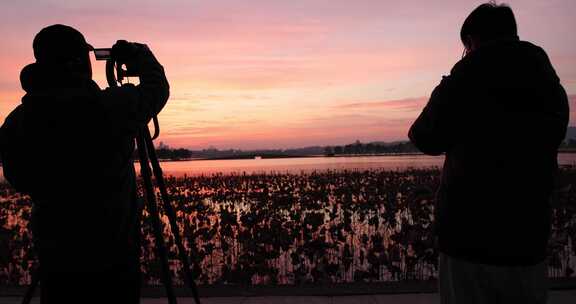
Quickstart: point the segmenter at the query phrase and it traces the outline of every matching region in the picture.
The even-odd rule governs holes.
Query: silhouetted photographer
[[[479,6],[466,19],[461,30],[461,39],[465,47],[465,55],[434,90],[428,103],[410,129],[409,138],[424,153],[433,155],[446,154],[436,210],[436,230],[441,253],[440,264],[440,290],[442,303],[546,303],[547,293],[545,256],[551,223],[549,202],[557,169],[557,149],[565,135],[568,119],[568,104],[566,94],[544,50],[528,42],[519,40],[514,14],[508,6],[490,3]]]
[[[21,104],[7,118],[1,129],[1,150],[5,177],[18,191],[29,194],[33,201],[32,228],[35,248],[40,261],[41,303],[138,303],[140,296],[140,214],[133,162],[134,140],[139,130],[161,111],[169,96],[169,86],[163,69],[146,45],[120,41],[111,49],[112,55],[122,59],[126,67],[141,79],[138,85],[128,84],[101,90],[93,80],[89,52],[93,50],[79,31],[65,25],[52,25],[40,31],[35,37],[33,45],[36,62],[25,67],[21,74],[22,87],[26,92]]]

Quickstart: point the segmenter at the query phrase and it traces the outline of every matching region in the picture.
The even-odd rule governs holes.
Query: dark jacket
[[[133,161],[134,139],[137,131],[162,109],[169,97],[169,86],[162,67],[148,49],[144,48],[135,59],[141,73],[139,86],[129,85],[101,90],[94,81],[75,76],[59,68],[36,64],[28,65],[21,74],[22,85],[26,92],[21,104],[8,117],[0,130],[2,159],[5,178],[19,191],[30,195],[33,202],[33,214],[32,227],[35,247],[39,254],[42,269],[48,271],[100,271],[138,267],[139,213]]]
[[[541,48],[527,42],[517,41],[506,41],[485,46],[473,52],[461,60],[434,90],[428,103],[409,131],[410,140],[424,153],[432,155],[446,154],[436,210],[436,230],[441,251],[449,255],[480,263],[502,265],[529,265],[539,263],[545,258],[550,229],[550,207],[549,202],[557,169],[557,149],[564,137],[568,121],[568,103],[566,94],[546,54]]]

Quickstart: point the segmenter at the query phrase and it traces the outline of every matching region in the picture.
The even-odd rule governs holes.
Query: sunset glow
[[[20,69],[33,61],[32,40],[39,29],[54,23],[68,24],[83,32],[87,40],[96,47],[109,47],[119,38],[148,44],[165,68],[171,85],[171,98],[159,118],[162,125],[161,141],[171,146],[198,149],[210,147],[252,149],[344,144],[359,140],[364,142],[405,140],[408,126],[419,113],[432,89],[459,59],[463,50],[458,35],[463,20],[471,10],[484,1],[394,1],[372,0],[351,1],[309,0],[276,1],[264,0],[229,1],[217,0],[121,1],[43,1],[13,1],[0,3],[0,32],[3,42],[0,51],[0,121],[18,104],[23,93],[18,80]],[[571,99],[571,126],[576,124],[576,26],[576,2],[572,0],[509,0],[516,14],[521,39],[533,42],[547,51]],[[105,87],[103,63],[93,61],[95,77],[101,87]]]

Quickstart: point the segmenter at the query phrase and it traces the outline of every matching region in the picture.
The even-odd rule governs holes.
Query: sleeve
[[[564,141],[569,121],[570,112],[568,96],[546,52],[542,48],[537,47],[539,54],[538,58],[542,69],[541,74],[546,75],[547,79],[542,81],[542,83],[546,83],[547,88],[552,90],[546,90],[550,95],[543,97],[549,101],[547,104],[551,107],[551,114],[544,125],[550,125],[550,130],[546,130],[555,146],[559,146]]]
[[[116,131],[131,133],[137,132],[138,128],[145,125],[162,110],[169,97],[169,85],[163,67],[157,60],[148,47],[144,45],[140,45],[140,50],[133,63],[138,69],[140,82],[138,85],[126,84],[119,87],[108,88],[102,91],[100,97],[100,103],[102,104],[107,117],[107,123]]]
[[[558,121],[557,126],[557,130],[555,138],[557,141],[557,145],[560,145],[565,138],[569,122],[570,111],[568,98],[565,90],[560,83],[557,83],[557,92],[558,96],[559,104],[556,114],[557,120]]]
[[[454,98],[454,84],[451,76],[445,76],[437,87],[433,91],[427,104],[419,116],[412,125],[409,131],[408,136],[412,143],[422,152],[429,155],[439,155],[445,152],[450,148],[452,140],[451,139],[450,107],[449,106]]]
[[[32,166],[28,158],[28,154],[29,150],[24,148],[26,145],[26,141],[22,139],[21,133],[20,122],[22,115],[22,107],[20,104],[13,112],[9,114],[4,123],[0,128],[0,158],[2,161],[2,168],[5,179],[18,191],[24,193],[29,193],[33,183],[34,172],[31,167]]]

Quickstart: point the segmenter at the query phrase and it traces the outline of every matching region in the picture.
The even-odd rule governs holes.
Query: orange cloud
[[[428,99],[427,97],[419,97],[417,98],[412,98],[391,100],[371,102],[361,102],[344,104],[336,106],[337,108],[348,109],[356,109],[360,108],[363,109],[367,108],[390,109],[396,109],[410,111],[422,110]]]

